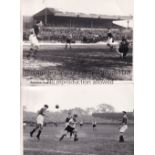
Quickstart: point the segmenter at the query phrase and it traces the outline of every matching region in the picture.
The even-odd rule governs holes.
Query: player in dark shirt
[[[39,27],[36,23],[33,27],[35,35],[38,36],[39,32]]]
[[[36,136],[38,140],[40,140],[40,136],[44,125],[44,116],[47,114],[45,114],[48,108],[48,105],[44,105],[44,107],[40,109],[37,116],[37,121],[36,119],[37,122],[36,127],[30,132],[30,136],[33,137],[33,133],[38,130],[38,132],[37,136]]]
[[[66,123],[68,123],[71,117],[67,117],[65,120]]]
[[[64,126],[67,126],[69,121],[72,117],[72,114],[69,110],[68,115],[65,120],[66,125]]]
[[[108,32],[107,34],[108,38],[113,38],[113,36],[111,32]]]
[[[125,111],[121,112],[123,113],[123,117],[122,118],[120,130],[119,129],[120,134],[119,138],[119,142],[124,142],[124,136],[123,136],[127,129],[128,129],[128,124],[127,126],[128,120],[128,119],[127,115]]]
[[[65,49],[69,48],[68,47],[68,45],[71,50],[72,37],[73,38],[72,34],[70,32],[70,34],[66,36],[66,42]]]
[[[82,119],[79,124],[80,126],[81,129],[83,125],[83,123]]]
[[[121,55],[123,60],[124,59],[125,59],[129,49],[129,44],[125,37],[122,37],[121,44],[120,42],[119,49],[118,48],[119,52],[123,55]]]
[[[40,29],[42,25],[42,21],[37,21],[35,25],[33,27],[34,33],[38,39],[39,32],[40,34]]]
[[[96,124],[96,121],[94,121],[92,122],[93,132],[95,130],[96,126],[97,122]]]

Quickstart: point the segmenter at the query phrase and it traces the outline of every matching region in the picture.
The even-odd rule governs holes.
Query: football
[[[59,105],[55,105],[55,108],[58,109],[59,109]]]

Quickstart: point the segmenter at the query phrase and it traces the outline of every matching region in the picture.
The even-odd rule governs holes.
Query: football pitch
[[[84,125],[82,128],[78,127],[78,134],[79,140],[76,142],[69,138],[69,136],[64,138],[63,141],[59,142],[59,138],[61,135],[63,131],[64,127],[64,125],[59,125],[58,127],[52,126],[46,126],[43,130],[40,141],[37,140],[35,136],[32,139],[29,135],[30,130],[31,131],[33,127],[27,126],[24,128],[24,132],[23,147],[24,155],[133,155],[134,153],[134,127],[133,125],[129,125],[129,127],[125,135],[125,140],[127,140],[123,143],[119,143],[118,140],[119,133],[118,131],[119,126],[117,125],[98,125],[95,131],[94,132],[91,125]]]
[[[22,63],[23,67],[23,78],[28,81],[31,80],[45,80],[49,79],[54,80],[102,80],[106,79],[111,80],[132,80],[132,47],[129,51],[125,60],[122,60],[118,54],[114,51],[112,51],[105,45],[96,45],[89,44],[85,45],[73,45],[71,49],[65,49],[63,45],[53,45],[41,46],[36,56],[28,58],[27,56],[29,53],[30,46],[23,46],[23,59]]]

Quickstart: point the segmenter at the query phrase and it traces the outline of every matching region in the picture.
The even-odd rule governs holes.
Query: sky
[[[55,111],[55,105],[59,105],[60,106],[60,110],[73,108],[78,107],[85,109],[89,107],[94,107],[94,108],[98,105],[104,103],[111,105],[114,107],[116,112],[119,112],[124,110],[127,111],[133,111],[133,86],[134,85],[130,84],[118,83],[120,84],[104,85],[80,85],[54,86],[36,86],[38,87],[26,86],[22,87],[21,101],[23,106],[25,106],[28,111],[36,112],[39,109],[45,104],[49,104],[49,110],[51,111]]]
[[[23,15],[32,15],[36,13],[46,7],[50,7],[58,9],[62,11],[80,12],[85,13],[92,13],[108,15],[133,15],[133,0],[21,0],[21,10]]]

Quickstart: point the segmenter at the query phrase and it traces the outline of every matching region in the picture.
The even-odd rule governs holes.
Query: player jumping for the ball
[[[128,127],[127,123],[128,119],[127,115],[125,111],[123,111],[123,116],[120,129],[119,132],[120,132],[119,141],[120,142],[124,142],[124,134],[128,128]]]
[[[78,117],[75,113],[72,118],[69,120],[68,124],[65,128],[64,132],[60,138],[59,141],[62,141],[65,136],[67,136],[68,133],[73,133],[74,135],[74,141],[78,141],[77,130],[76,131],[77,117]]]
[[[44,107],[40,109],[38,113],[37,120],[36,119],[37,122],[36,127],[30,132],[30,136],[33,137],[33,134],[38,130],[37,136],[36,136],[38,140],[40,140],[40,136],[43,129],[44,123],[44,118],[46,114],[44,113],[47,111],[48,107],[48,105],[44,105]]]
[[[42,22],[41,21],[37,21],[36,23],[30,31],[29,42],[30,40],[30,47],[31,45],[30,50],[30,54],[27,56],[35,56],[39,49],[39,43],[38,39],[39,37],[40,27],[42,26]]]

